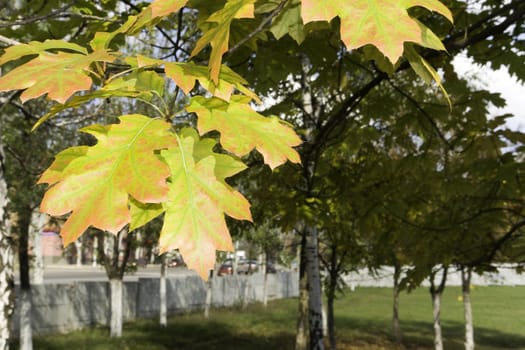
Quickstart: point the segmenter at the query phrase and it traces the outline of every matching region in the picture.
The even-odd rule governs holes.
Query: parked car
[[[259,268],[259,263],[255,260],[243,260],[238,262],[238,274],[251,274],[257,272]]]
[[[182,258],[183,257],[174,257],[170,259],[169,259],[167,263],[167,266],[170,267],[186,267],[186,264]]]
[[[231,261],[227,261],[220,265],[220,266],[217,273],[219,277],[220,276],[231,275],[233,274],[233,265]]]
[[[274,264],[272,263],[274,262],[268,261],[266,268],[266,272],[269,273],[277,273],[277,270]]]

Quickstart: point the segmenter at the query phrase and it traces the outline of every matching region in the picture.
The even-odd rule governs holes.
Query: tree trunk
[[[328,288],[326,292],[327,300],[327,332],[329,340],[330,348],[332,350],[336,350],[335,324],[334,311],[334,304],[337,286],[338,272],[337,249],[336,245],[332,245],[330,252],[330,262],[328,267],[329,275]]]
[[[472,269],[467,267],[461,267],[462,288],[462,292],[464,309],[465,327],[465,350],[474,350],[475,346],[474,337],[474,332],[473,321],[472,308],[470,294],[470,286],[472,273]]]
[[[104,261],[105,270],[110,282],[110,337],[121,337],[122,333],[123,313],[123,278],[127,263],[129,260],[132,244],[134,237],[133,232],[128,232],[126,227],[119,232],[117,236],[99,231],[99,254]],[[125,238],[126,244],[123,243]]]
[[[435,350],[443,350],[442,331],[440,321],[441,296],[441,293],[433,293],[432,296],[433,318],[434,336],[434,346]]]
[[[134,253],[134,259],[135,263],[139,264],[139,262],[142,262],[143,254],[143,246],[141,241],[142,239],[141,232],[137,230],[135,240],[136,238],[136,247]]]
[[[310,350],[323,350],[324,348],[323,332],[322,301],[321,282],[319,266],[318,245],[318,233],[316,227],[306,226],[306,247],[305,251],[306,261],[306,268],[308,279],[309,301],[309,311],[308,315],[309,321],[309,334]]]
[[[430,287],[430,291],[432,299],[434,332],[434,346],[435,350],[443,350],[443,346],[442,331],[440,319],[441,303],[441,299],[445,286],[448,268],[449,267],[443,267],[442,277],[440,283],[437,287],[435,284],[435,279],[436,275],[439,270],[432,272],[430,279],[431,286]]]
[[[167,294],[166,273],[167,257],[165,253],[161,257],[160,283],[160,323],[161,327],[167,327]]]
[[[78,266],[82,266],[82,242],[80,238],[74,242],[76,249],[76,265]]]
[[[110,281],[110,321],[110,337],[122,337],[123,308],[123,283],[122,278],[111,278]]]
[[[18,236],[19,245],[18,246],[19,268],[21,301],[20,324],[19,330],[20,348],[22,350],[32,350],[31,307],[32,309],[31,300],[30,269],[29,246],[29,233],[31,222],[31,218],[33,210],[28,206],[19,208],[17,212],[16,229]]]
[[[213,270],[210,270],[208,282],[207,280],[207,291],[205,305],[204,313],[204,317],[208,319],[211,306],[212,298]]]
[[[32,278],[31,282],[33,285],[38,284],[44,284],[44,265],[42,245],[42,231],[46,224],[48,219],[47,215],[40,213],[39,209],[34,209],[31,216],[30,236],[33,243],[33,248],[32,250],[34,259],[32,273]]]
[[[402,343],[402,334],[400,325],[399,314],[399,304],[400,284],[401,268],[399,264],[395,264],[394,269],[394,275],[393,298],[393,306],[392,327],[393,337],[396,343]]]
[[[335,350],[336,348],[335,323],[334,310],[335,293],[336,293],[337,280],[333,281],[333,276],[331,276],[330,279],[327,294],[327,329],[329,340],[331,350]]]
[[[8,218],[8,214],[6,209],[8,200],[7,197],[7,184],[4,176],[5,172],[3,150],[0,139],[0,350],[7,350],[9,344],[11,333],[11,318],[14,308],[13,296],[14,282],[14,261],[12,240]]]
[[[92,266],[95,267],[97,266],[98,262],[98,254],[99,248],[98,250],[99,244],[99,239],[95,236],[93,240],[92,257]]]
[[[264,263],[262,267],[262,273],[264,274],[263,293],[263,304],[266,308],[267,307],[268,303],[268,267],[267,269],[268,263],[268,255],[266,252],[264,255]]]
[[[31,289],[21,288],[20,293],[20,317],[19,330],[20,350],[33,350],[32,337],[32,327],[31,320],[32,306]]]
[[[306,237],[303,231],[299,252],[299,298],[298,313],[296,337],[296,341],[295,350],[307,350],[308,346],[308,283],[306,271],[306,260],[305,255],[306,241]]]

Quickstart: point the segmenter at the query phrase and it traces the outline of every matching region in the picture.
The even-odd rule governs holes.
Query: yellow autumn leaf
[[[276,117],[266,117],[256,112],[249,104],[249,98],[235,94],[228,103],[216,98],[207,99],[200,96],[192,98],[190,105],[186,107],[187,111],[196,113],[198,117],[198,129],[201,135],[213,130],[219,131],[221,145],[227,150],[239,156],[244,156],[255,148],[263,155],[265,162],[273,169],[289,160],[295,163],[300,163],[300,157],[293,147],[301,144],[301,140],[292,128]]]
[[[190,56],[195,56],[210,43],[212,48],[209,60],[209,67],[211,80],[217,84],[219,80],[219,74],[223,55],[228,49],[231,22],[235,19],[240,18],[253,18],[254,14],[254,6],[255,0],[228,0],[225,5],[224,8],[212,14],[206,21],[217,24],[204,32],[201,38],[197,42]]]
[[[140,115],[120,116],[121,123],[108,126],[94,125],[81,130],[98,138],[98,143],[91,147],[84,146],[71,148],[59,153],[50,168],[46,170],[38,182],[52,185],[45,194],[41,204],[41,211],[54,216],[59,216],[71,213],[61,230],[61,234],[66,245],[78,238],[90,225],[117,234],[131,219],[129,208],[129,196],[145,203],[160,203],[168,198],[168,187],[166,180],[169,176],[169,169],[154,152],[161,149],[176,146],[176,140],[169,131],[170,125],[163,121]]]
[[[224,218],[225,214],[239,220],[251,220],[250,204],[241,194],[230,187],[224,180],[224,176],[230,176],[245,168],[242,164],[229,156],[214,153],[207,143],[202,144],[196,132],[192,129],[184,129],[179,137],[178,147],[162,151],[161,156],[169,167],[171,172],[168,200],[162,204],[165,211],[164,222],[159,240],[159,247],[164,251],[178,248],[189,268],[196,270],[203,279],[207,279],[209,271],[215,265],[215,250],[232,251],[233,247],[231,238]],[[230,169],[224,173],[225,168]]]
[[[343,4],[338,0],[302,0],[302,17],[305,24],[314,21],[329,21],[338,16],[341,21],[341,38],[349,50],[369,44],[376,46],[394,65],[403,53],[404,42],[411,42],[423,45],[429,42],[428,36],[429,34],[424,26],[409,16],[407,10],[412,7],[419,6],[438,13],[446,17],[449,21],[453,21],[452,15],[449,9],[438,0],[358,0],[348,1]]]

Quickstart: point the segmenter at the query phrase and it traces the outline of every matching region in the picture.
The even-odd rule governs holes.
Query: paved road
[[[44,283],[70,283],[76,281],[107,281],[108,279],[105,271],[103,267],[94,267],[86,265],[82,266],[70,265],[46,265],[44,273]],[[160,265],[149,265],[146,267],[140,268],[134,273],[125,274],[124,281],[131,281],[146,277],[153,278],[158,278],[160,274]],[[194,272],[183,267],[177,267],[175,268],[168,268],[168,276],[183,275],[198,275]],[[15,277],[15,282],[18,283],[18,272]]]

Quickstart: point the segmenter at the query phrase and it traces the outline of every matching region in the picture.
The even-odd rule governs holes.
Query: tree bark
[[[306,268],[308,279],[309,313],[308,311],[309,331],[309,350],[324,350],[323,327],[323,320],[321,282],[319,265],[318,244],[318,233],[316,228],[311,226],[306,226],[305,230],[306,236],[306,245],[305,250],[306,264]]]
[[[122,278],[110,278],[110,309],[111,307],[110,316],[110,337],[122,337],[123,305],[123,283]]]
[[[434,336],[434,346],[435,350],[443,350],[443,346],[442,331],[440,319],[441,303],[441,299],[445,286],[448,268],[449,267],[444,267],[442,271],[442,275],[441,280],[438,286],[435,285],[435,281],[436,275],[439,270],[432,272],[430,279],[430,292],[432,299],[433,314]]]
[[[119,232],[117,236],[99,231],[99,254],[104,261],[105,270],[110,282],[110,337],[121,337],[122,333],[123,313],[122,309],[123,305],[123,278],[130,255],[132,244],[134,237],[133,232],[128,232],[127,227]],[[126,244],[123,243],[126,238]]]
[[[31,320],[32,306],[31,289],[22,289],[21,287],[19,300],[20,304],[20,308],[19,341],[19,350],[33,350],[32,337],[32,327]]]
[[[32,350],[31,308],[32,308],[31,294],[30,273],[29,242],[29,233],[31,222],[32,208],[28,206],[18,208],[17,212],[16,229],[18,236],[18,247],[19,267],[21,303],[20,322],[19,332],[20,346],[20,350]]]
[[[76,266],[82,266],[82,242],[80,238],[74,242],[76,250]]]
[[[48,217],[37,209],[33,209],[31,217],[31,224],[29,230],[30,237],[33,244],[33,250],[32,248],[34,263],[33,261],[32,278],[31,282],[33,285],[38,284],[44,284],[44,264],[42,246],[42,231],[45,226],[47,222]]]
[[[160,292],[159,290],[160,298],[160,323],[161,327],[167,327],[167,292],[166,273],[167,257],[165,253],[161,257],[160,281]]]
[[[263,293],[263,304],[266,308],[267,307],[268,303],[268,267],[267,269],[268,263],[268,254],[264,252],[264,263],[262,267],[262,273],[264,274]]]
[[[13,296],[14,282],[14,259],[12,242],[12,238],[10,234],[10,227],[8,219],[7,206],[8,201],[7,194],[7,185],[5,177],[5,167],[3,149],[0,139],[0,350],[8,350],[9,343],[11,335],[11,318],[14,308]]]
[[[402,334],[400,325],[399,314],[399,304],[400,284],[401,268],[398,264],[394,264],[394,275],[393,298],[393,306],[392,327],[393,337],[396,343],[402,343]]]
[[[301,240],[299,256],[299,296],[298,315],[297,322],[296,341],[295,350],[308,350],[308,285],[306,270],[306,260],[305,255],[306,237],[303,231]]]
[[[92,257],[92,266],[95,267],[97,266],[98,262],[98,254],[99,248],[98,250],[99,243],[99,239],[95,236],[93,240]]]
[[[207,282],[207,292],[206,296],[204,313],[204,317],[208,319],[211,306],[212,298],[212,290],[213,274],[214,270],[210,270],[209,277],[209,278]]]
[[[470,294],[470,288],[472,272],[472,269],[467,267],[461,267],[462,288],[462,292],[464,309],[465,329],[465,350],[474,350],[475,346],[474,337],[474,332],[473,321],[472,308]]]
[[[334,309],[334,304],[337,286],[338,272],[337,249],[335,244],[331,246],[330,255],[330,262],[328,267],[329,271],[329,275],[328,288],[326,292],[327,302],[327,331],[331,350],[336,350],[335,324]]]

